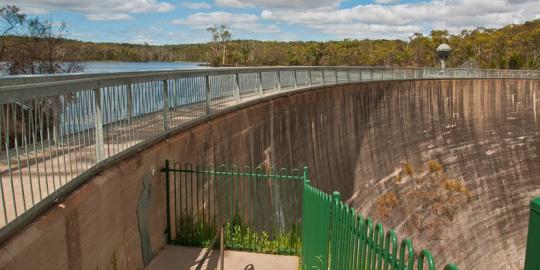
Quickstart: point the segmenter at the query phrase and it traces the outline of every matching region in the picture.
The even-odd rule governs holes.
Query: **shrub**
[[[464,194],[469,200],[472,196],[472,194],[468,188],[460,181],[454,180],[445,180],[442,184],[445,189],[449,191],[458,192]]]
[[[430,160],[428,163],[429,169],[431,173],[433,173],[438,172],[443,170],[443,168],[441,164],[436,160]]]
[[[403,169],[406,174],[412,176],[414,172],[412,165],[407,162],[406,161],[403,165]]]

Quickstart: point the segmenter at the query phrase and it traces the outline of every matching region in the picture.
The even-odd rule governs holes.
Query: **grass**
[[[458,192],[464,194],[469,200],[472,196],[472,194],[470,190],[466,187],[464,183],[460,181],[447,179],[448,180],[443,181],[442,185],[445,189],[449,191]]]
[[[428,166],[431,173],[440,172],[438,171],[443,171],[443,166],[436,160],[431,160],[428,162]]]
[[[411,164],[407,162],[403,163],[403,169],[406,174],[410,176],[412,176],[414,174],[414,170]]]
[[[215,224],[215,220],[204,220],[202,215],[195,215],[184,212],[182,212],[177,223],[177,227],[179,228],[179,232],[177,234],[177,241],[184,245],[193,246],[208,246],[215,235],[216,231],[214,224]]]
[[[243,221],[239,214],[234,214],[229,222],[225,223],[224,228],[225,244],[227,249],[234,250],[249,251],[253,252],[286,255],[298,254],[301,246],[300,236],[300,226],[296,224],[292,225],[289,230],[282,231],[277,229],[273,229],[271,234],[267,231],[258,231]],[[214,220],[203,222],[202,216],[196,216],[186,213],[182,213],[177,223],[179,230],[176,236],[176,240],[178,244],[192,246],[207,247],[211,242],[217,231]]]
[[[390,214],[391,209],[396,206],[397,206],[398,202],[398,198],[396,193],[392,191],[391,191],[384,194],[378,198],[376,203],[377,207],[376,211],[377,215],[384,217],[388,217]]]

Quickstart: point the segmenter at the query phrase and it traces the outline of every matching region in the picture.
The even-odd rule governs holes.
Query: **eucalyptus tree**
[[[232,33],[226,25],[223,24],[219,25],[213,25],[207,28],[207,30],[211,35],[211,48],[213,52],[214,56],[219,55],[219,51],[222,50],[222,65],[226,65],[226,48],[229,41],[231,41]]]
[[[26,16],[20,13],[19,7],[9,5],[0,8],[0,64],[4,59],[5,51],[14,44],[8,40],[8,36],[16,35],[21,25],[25,22]]]

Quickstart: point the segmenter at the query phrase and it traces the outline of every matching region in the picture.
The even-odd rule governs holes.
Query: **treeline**
[[[408,40],[367,40],[347,39],[340,41],[314,42],[289,42],[242,40],[230,40],[230,32],[228,38],[216,38],[215,31],[209,35],[209,44],[164,45],[160,46],[131,44],[87,42],[65,39],[63,26],[59,29],[52,27],[52,23],[38,18],[29,18],[12,9],[5,9],[0,19],[4,20],[3,26],[13,27],[14,30],[6,31],[0,39],[0,62],[9,62],[11,68],[19,69],[18,73],[31,73],[37,64],[46,63],[40,68],[49,73],[59,72],[60,63],[84,61],[183,61],[204,62],[214,65],[237,66],[282,65],[358,65],[381,66],[438,66],[435,50],[440,43],[448,43],[453,49],[448,62],[448,67],[459,67],[466,63],[473,67],[485,68],[540,69],[540,19],[521,24],[509,25],[499,29],[484,29],[466,30],[457,35],[451,35],[445,30],[434,30],[429,35],[415,34]],[[40,22],[37,32],[31,30],[32,20]]]
[[[241,40],[227,41],[225,66],[289,65],[366,65],[389,66],[435,66],[439,64],[434,50],[440,43],[448,43],[453,49],[448,62],[448,67],[459,67],[466,63],[482,68],[540,69],[540,19],[522,24],[509,25],[499,29],[484,29],[466,30],[457,35],[451,35],[445,30],[434,30],[429,35],[415,34],[407,41],[397,40],[364,40],[348,39],[340,41],[314,42],[288,42]],[[195,61],[222,64],[222,53],[212,53],[212,44],[167,45],[161,46],[84,42],[69,40],[64,43],[69,50],[78,51],[77,56],[80,61],[99,60],[136,61]]]

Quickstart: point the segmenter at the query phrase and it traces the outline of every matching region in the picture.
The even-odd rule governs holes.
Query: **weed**
[[[388,217],[392,208],[398,205],[398,198],[396,193],[392,191],[391,191],[384,194],[378,198],[376,203],[377,205],[376,215],[380,217]]]
[[[414,174],[414,170],[411,164],[407,162],[404,162],[403,165],[403,169],[406,174],[410,176],[412,176]]]
[[[470,191],[461,181],[453,180],[445,180],[442,184],[445,189],[449,191],[451,191],[458,192],[464,194],[469,200],[472,196],[472,194]]]
[[[431,173],[433,173],[438,172],[443,170],[443,168],[441,164],[436,160],[431,160],[428,162],[428,166]]]
[[[266,231],[258,231],[244,222],[236,210],[235,213],[224,226],[224,233],[226,248],[233,250],[243,250],[263,253],[280,254],[295,254],[300,251],[300,226],[295,224],[287,231],[283,231],[275,229],[272,230],[272,236]],[[201,216],[196,216],[186,213],[182,213],[179,218],[178,224],[179,228],[177,235],[177,242],[180,244],[194,246],[208,246],[215,235],[217,231],[215,225],[214,219],[209,221],[205,220],[204,223]]]

